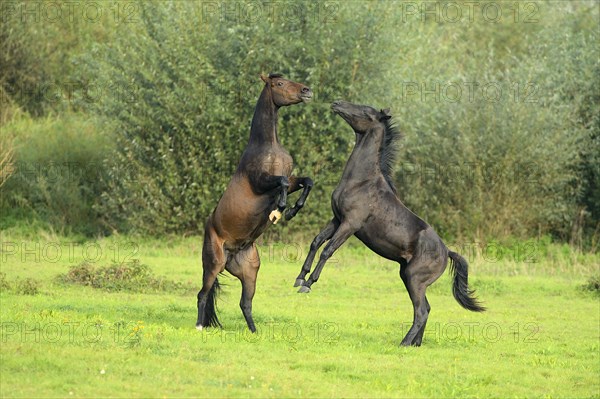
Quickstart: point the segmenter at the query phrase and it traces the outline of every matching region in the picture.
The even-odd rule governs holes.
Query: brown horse
[[[215,209],[206,222],[202,254],[203,270],[203,285],[197,296],[198,317],[195,328],[201,329],[206,326],[221,326],[216,314],[215,302],[219,285],[217,276],[225,269],[241,281],[242,291],[240,306],[249,328],[252,332],[256,331],[252,315],[252,303],[260,262],[255,241],[269,225],[277,223],[286,206],[287,194],[304,189],[294,207],[287,210],[285,216],[288,221],[302,208],[313,185],[311,178],[292,176],[293,159],[280,143],[277,134],[278,111],[280,107],[310,101],[313,92],[305,85],[287,80],[276,74],[271,74],[267,77],[260,75],[265,84],[256,106],[251,127],[250,137],[237,169]]]

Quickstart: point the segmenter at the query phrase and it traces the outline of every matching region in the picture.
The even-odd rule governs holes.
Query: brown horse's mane
[[[390,118],[384,122],[385,129],[379,152],[379,163],[380,169],[385,179],[394,192],[395,194],[397,192],[393,182],[393,176],[394,166],[398,156],[399,148],[398,144],[402,137],[402,135],[394,121]]]

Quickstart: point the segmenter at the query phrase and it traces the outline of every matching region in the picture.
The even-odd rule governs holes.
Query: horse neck
[[[262,92],[256,105],[251,127],[251,131],[248,145],[272,145],[279,142],[277,134],[278,107],[274,104],[269,86],[267,84]]]
[[[383,129],[378,126],[361,135],[357,134],[357,141],[345,169],[344,174],[348,173],[354,179],[370,179],[377,174],[381,174],[380,161],[380,149],[383,138]]]

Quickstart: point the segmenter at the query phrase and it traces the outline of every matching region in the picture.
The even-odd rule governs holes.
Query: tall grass
[[[3,228],[28,220],[37,220],[60,232],[78,232],[86,234],[95,234],[107,229],[101,226],[101,215],[94,209],[94,205],[106,187],[107,171],[104,165],[105,159],[109,158],[113,147],[110,134],[98,131],[96,123],[86,114],[64,114],[60,117],[52,116],[34,120],[28,117],[17,118],[1,128],[9,137],[13,137],[14,153],[13,157],[14,175],[0,188],[2,192],[0,205],[3,215],[1,224]]]

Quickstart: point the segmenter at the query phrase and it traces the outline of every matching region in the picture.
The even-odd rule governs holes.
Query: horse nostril
[[[303,89],[302,87],[302,93],[306,93],[310,92],[310,89],[308,87],[304,87]]]

